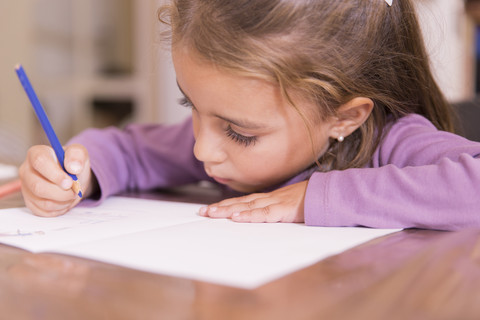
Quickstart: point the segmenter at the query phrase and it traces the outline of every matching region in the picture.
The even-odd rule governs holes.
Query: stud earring
[[[344,136],[341,135],[337,137],[337,141],[339,142],[343,142],[344,140]]]

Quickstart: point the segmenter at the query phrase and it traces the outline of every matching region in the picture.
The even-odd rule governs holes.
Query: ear
[[[362,125],[367,119],[371,113],[374,105],[373,101],[371,99],[363,97],[358,97],[349,101],[343,105],[339,107],[331,128],[330,133],[331,138],[336,139],[340,137],[346,137],[352,133]]]

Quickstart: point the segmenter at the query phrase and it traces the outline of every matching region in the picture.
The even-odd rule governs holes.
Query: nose
[[[202,128],[197,128],[195,136],[194,154],[197,159],[205,163],[220,163],[226,160],[226,154],[223,149],[223,140],[221,136],[217,133],[210,129],[202,126]]]

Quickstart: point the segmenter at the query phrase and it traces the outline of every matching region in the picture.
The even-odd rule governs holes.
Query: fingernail
[[[240,216],[240,212],[236,212],[231,215],[233,216],[231,217],[236,218]]]
[[[205,216],[207,211],[207,207],[201,207],[199,210],[199,215],[204,216]]]
[[[74,161],[69,164],[70,172],[73,173],[80,173],[81,169],[82,169],[82,165],[78,161]]]
[[[65,190],[67,190],[71,188],[72,186],[72,180],[70,179],[64,179],[61,183],[61,187]]]
[[[211,207],[207,210],[211,213],[213,213],[217,211],[217,207]]]

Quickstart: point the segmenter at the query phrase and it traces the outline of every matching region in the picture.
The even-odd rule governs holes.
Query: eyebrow
[[[265,128],[265,126],[257,123],[255,123],[245,119],[232,119],[218,114],[214,114],[214,116],[241,128],[250,129],[258,129]],[[180,91],[189,102],[193,104],[193,103],[189,97],[184,92],[181,87],[177,81],[177,85]]]

